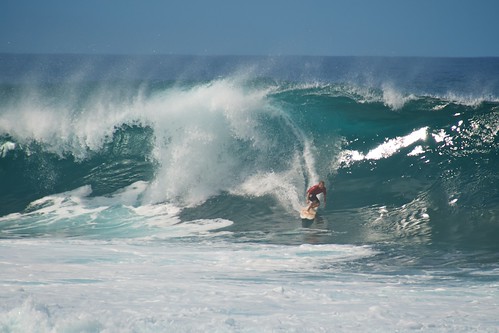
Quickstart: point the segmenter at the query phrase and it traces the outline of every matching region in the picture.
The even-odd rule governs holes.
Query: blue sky
[[[163,0],[84,0],[80,1],[60,0],[0,0],[0,53],[87,53],[110,54],[182,54],[205,55],[321,55],[388,56],[499,56],[499,0],[493,0],[256,0]]]

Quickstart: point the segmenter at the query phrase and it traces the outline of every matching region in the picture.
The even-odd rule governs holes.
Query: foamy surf
[[[108,332],[221,331],[225,332],[248,331],[273,332],[277,330],[316,332],[331,330],[356,333],[360,330],[397,331],[429,330],[437,332],[465,332],[479,320],[485,329],[493,329],[496,309],[497,289],[485,283],[459,282],[459,278],[428,284],[432,280],[440,281],[440,270],[430,270],[420,275],[394,275],[381,272],[358,272],[354,265],[349,269],[350,264],[375,256],[378,252],[369,247],[345,245],[320,245],[282,246],[204,241],[200,243],[157,242],[145,243],[114,241],[73,241],[68,240],[2,241],[0,280],[3,286],[0,327],[11,332],[72,332],[91,331]]]

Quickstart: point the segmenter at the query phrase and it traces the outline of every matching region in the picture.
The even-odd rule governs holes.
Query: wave
[[[265,174],[290,172],[288,183],[297,183],[308,171],[294,170],[298,162],[298,169],[313,170],[307,139],[282,110],[271,105],[267,99],[267,89],[254,89],[241,86],[238,82],[226,79],[189,86],[176,86],[144,92],[140,91],[125,101],[115,96],[114,92],[93,94],[82,104],[77,95],[74,103],[67,104],[68,95],[64,92],[59,99],[23,99],[2,113],[1,129],[4,134],[2,154],[4,161],[16,164],[16,169],[29,169],[35,162],[39,179],[48,190],[68,182],[57,170],[69,162],[67,173],[81,172],[80,181],[93,183],[114,173],[121,174],[121,180],[130,182],[143,179],[152,181],[142,200],[151,203],[173,201],[189,206],[205,201],[209,197],[230,189],[259,173]],[[147,169],[140,173],[138,166]],[[288,160],[290,156],[295,162]]]
[[[489,239],[498,234],[497,217],[499,193],[497,189],[499,105],[495,96],[471,99],[467,96],[405,93],[386,83],[379,88],[348,83],[300,83],[261,78],[253,79],[243,75],[202,81],[174,82],[155,81],[124,83],[45,84],[41,86],[3,86],[0,119],[1,206],[0,215],[21,214],[30,218],[37,214],[45,214],[48,206],[63,213],[62,203],[74,195],[64,195],[55,201],[54,194],[79,192],[79,198],[96,198],[95,214],[104,220],[106,207],[155,207],[160,204],[175,208],[170,215],[157,214],[155,218],[196,220],[219,218],[259,225],[266,218],[244,207],[266,210],[272,218],[287,220],[301,207],[306,187],[322,178],[328,182],[330,204],[323,217],[345,221],[356,220],[363,235],[359,242],[384,240],[389,233],[390,238],[431,242],[437,239]],[[117,195],[121,191],[134,195]]]

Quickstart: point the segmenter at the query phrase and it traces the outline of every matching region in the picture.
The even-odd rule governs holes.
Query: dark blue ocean
[[[498,332],[499,272],[499,58],[288,57],[43,55],[5,55],[0,55],[0,327],[1,332],[332,332],[413,332]],[[305,190],[322,179],[328,188],[327,206],[322,205],[314,222],[301,221],[298,212],[305,204]]]

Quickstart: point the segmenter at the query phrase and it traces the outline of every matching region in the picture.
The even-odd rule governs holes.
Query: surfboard
[[[307,207],[305,207],[301,209],[300,213],[300,217],[301,219],[314,220],[316,216],[316,209],[312,209],[309,211],[307,211]]]

